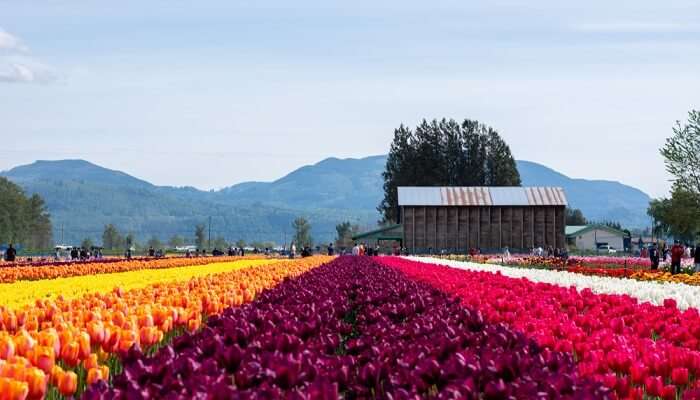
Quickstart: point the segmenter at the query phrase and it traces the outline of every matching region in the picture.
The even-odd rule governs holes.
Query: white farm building
[[[567,245],[574,247],[578,250],[587,250],[594,251],[603,246],[609,246],[617,250],[624,250],[624,239],[627,233],[604,225],[578,225],[576,226],[566,226],[565,230]]]

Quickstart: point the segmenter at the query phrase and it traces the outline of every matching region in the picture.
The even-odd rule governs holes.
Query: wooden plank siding
[[[566,246],[565,233],[565,208],[561,206],[403,206],[404,245],[413,253],[427,253],[431,248],[434,253],[444,251],[450,253],[466,253],[472,248],[479,248],[484,252],[497,252],[508,246],[513,251],[525,251],[536,246],[562,248]]]

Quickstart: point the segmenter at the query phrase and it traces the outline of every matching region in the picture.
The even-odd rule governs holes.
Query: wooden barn
[[[534,247],[566,248],[565,225],[565,210],[567,203],[563,189],[556,187],[398,187],[398,201],[404,236],[403,244],[412,253],[442,252],[455,253],[464,253],[473,248],[486,252],[500,252],[506,246],[512,251],[524,251]]]

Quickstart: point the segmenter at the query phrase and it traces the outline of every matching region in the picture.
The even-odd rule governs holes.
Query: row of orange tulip
[[[194,278],[189,281],[158,284],[144,288],[125,291],[118,288],[108,293],[95,293],[76,299],[37,300],[33,308],[27,307],[17,312],[0,307],[2,321],[12,320],[15,324],[10,330],[0,331],[0,360],[5,360],[0,366],[0,393],[11,393],[13,398],[43,399],[50,384],[55,387],[66,397],[74,394],[78,386],[78,375],[72,370],[81,365],[87,372],[86,383],[108,378],[110,370],[103,364],[110,355],[124,352],[135,345],[146,348],[162,341],[165,334],[177,328],[185,328],[191,331],[199,329],[204,316],[220,313],[226,308],[251,301],[257,293],[278,283],[286,277],[299,275],[325,262],[330,258],[320,256],[294,261],[280,261],[209,276]]]
[[[22,280],[38,280],[77,276],[123,272],[147,269],[158,269],[209,264],[246,259],[259,259],[261,256],[251,256],[249,257],[213,257],[191,258],[169,258],[140,260],[136,259],[102,263],[98,262],[50,266],[13,266],[0,268],[0,283],[11,283]]]

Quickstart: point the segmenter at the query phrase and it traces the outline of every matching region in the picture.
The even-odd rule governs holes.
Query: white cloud
[[[52,69],[30,56],[28,47],[18,38],[0,28],[0,83],[48,83],[54,80],[56,76]]]
[[[0,58],[0,82],[13,83],[48,83],[55,80],[55,75],[51,68],[38,63],[30,59],[17,61],[5,61]]]
[[[29,52],[28,48],[24,45],[20,39],[7,32],[0,28],[0,50],[6,50],[20,52]]]

